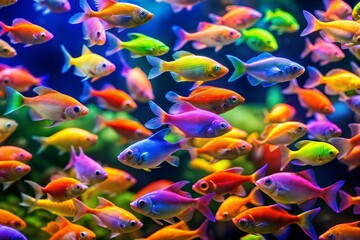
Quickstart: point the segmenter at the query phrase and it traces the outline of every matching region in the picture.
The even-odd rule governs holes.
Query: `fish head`
[[[116,68],[114,64],[109,61],[105,59],[104,60],[98,63],[95,68],[95,75],[98,76],[104,76],[108,75],[113,72],[114,72]]]
[[[253,25],[255,22],[261,18],[262,18],[263,14],[262,13],[255,10],[256,9],[252,9],[248,11],[248,16],[247,21],[248,19],[249,24]]]
[[[252,149],[252,145],[249,143],[243,140],[239,140],[237,144],[234,147],[238,153],[239,154],[244,154],[250,152]]]
[[[335,228],[332,228],[330,229],[326,232],[320,236],[319,235],[319,240],[338,240],[342,239],[341,236],[341,231],[337,231],[339,230]]]
[[[83,136],[82,137],[80,145],[83,149],[84,150],[89,149],[89,148],[97,143],[98,137],[97,135],[90,133],[88,134],[87,134]]]
[[[32,154],[28,152],[25,150],[21,150],[18,152],[14,153],[14,155],[13,159],[16,160],[23,162],[26,162],[32,159]]]
[[[305,68],[299,64],[294,62],[293,62],[286,66],[284,70],[287,77],[296,78],[303,74],[305,72]]]
[[[341,19],[348,19],[348,18],[352,13],[353,9],[344,1],[338,1],[336,5],[336,15]]]
[[[163,44],[159,44],[161,45],[156,46],[155,53],[156,56],[159,56],[167,53],[170,49],[167,45]]]
[[[224,66],[219,63],[213,63],[215,64],[210,64],[210,68],[207,71],[207,76],[212,79],[216,79],[221,77],[227,74],[229,70],[228,68]]]
[[[1,120],[0,123],[1,121],[0,132],[3,134],[10,134],[14,132],[18,126],[17,122],[11,119],[2,118],[4,119],[0,119]]]
[[[149,130],[145,128],[143,129],[136,129],[135,133],[136,139],[140,140],[150,137],[153,133]]]
[[[152,202],[150,194],[148,194],[146,195],[141,197],[130,203],[130,207],[135,211],[142,214],[147,216],[151,215],[153,211],[152,212],[153,205],[152,207]]]
[[[299,122],[292,124],[292,125],[288,131],[288,133],[293,140],[297,139],[303,136],[307,133],[307,126],[304,124]]]
[[[268,195],[270,195],[275,192],[277,188],[277,184],[276,179],[272,176],[268,176],[261,178],[255,182],[255,185],[262,191]]]
[[[238,31],[234,29],[230,28],[224,28],[224,30],[223,30],[221,35],[223,39],[223,41],[228,42],[232,42],[236,40],[241,37],[241,33]]]
[[[232,218],[232,221],[235,225],[237,227],[241,230],[246,232],[250,232],[255,226],[255,221],[252,215],[246,212],[242,212],[244,213],[241,213],[234,218]]]
[[[64,112],[66,120],[67,119],[69,120],[73,119],[76,119],[84,116],[88,114],[89,113],[89,109],[85,106],[80,103],[76,103],[69,105],[65,110]]]
[[[198,193],[201,194],[205,195],[208,194],[215,192],[217,188],[216,184],[210,179],[208,179],[204,178],[206,179],[201,179],[195,183],[192,187],[193,190]]]
[[[60,0],[56,1],[51,1],[51,5],[52,3],[53,5],[52,7],[56,9],[57,12],[66,12],[71,10],[71,6],[68,0]]]
[[[335,48],[331,49],[329,54],[330,56],[330,60],[336,62],[334,61],[338,61],[344,58],[345,56],[345,54],[338,48]]]
[[[81,226],[78,229],[77,227],[73,230],[76,232],[77,238],[75,239],[86,240],[95,240],[96,238],[96,237],[95,233],[90,230],[85,228]]]
[[[133,177],[133,176],[128,173],[124,173],[123,175],[122,173],[120,177],[119,175],[119,181],[116,181],[120,183],[125,187],[123,188],[126,188],[127,189],[131,187],[137,183],[137,179]]]
[[[104,181],[108,178],[108,174],[106,172],[101,166],[98,166],[94,168],[89,168],[90,174],[91,184],[94,184],[99,183]]]
[[[132,19],[136,25],[140,25],[145,23],[151,20],[154,16],[154,14],[150,12],[143,8],[139,7],[135,8],[132,14]]]
[[[324,139],[328,140],[328,139],[336,137],[338,137],[342,134],[342,130],[338,127],[337,126],[332,124],[333,125],[328,126],[325,130],[323,134]]]
[[[350,98],[348,98],[344,101],[351,106],[352,106],[352,108],[358,112],[360,112],[360,95],[356,95],[358,96],[354,96]]]
[[[232,129],[232,127],[226,120],[222,119],[217,119],[215,120],[214,120],[206,131],[205,135],[208,138],[220,136],[228,132]]]
[[[121,231],[122,232],[126,233],[135,231],[142,227],[143,225],[143,223],[136,218],[134,216],[133,219],[123,219],[119,220],[118,225]]]
[[[133,99],[129,98],[130,99],[125,100],[122,105],[122,110],[128,112],[134,111],[137,107],[137,105]]]
[[[26,223],[21,219],[19,218],[17,218],[10,221],[10,223],[11,227],[17,229],[17,230],[21,230],[25,228],[26,227]]]
[[[104,45],[106,41],[106,34],[104,29],[99,29],[101,28],[97,29],[97,31],[94,31],[93,36],[91,38],[95,40],[96,44],[100,46]]]
[[[269,38],[262,39],[252,38],[256,40],[252,41],[249,41],[250,45],[253,45],[253,48],[260,50],[262,52],[266,52],[264,51],[271,52],[276,51],[278,48],[278,44],[275,38],[273,37],[267,37]]]
[[[66,196],[71,197],[75,197],[80,195],[85,192],[88,188],[85,184],[78,181],[78,182],[70,186],[66,191]]]
[[[28,173],[31,171],[31,167],[27,165],[20,162],[15,163],[17,164],[13,164],[9,173],[9,175],[14,177],[14,178],[26,175]]]
[[[14,81],[12,73],[13,72],[11,68],[7,69],[5,69],[0,72],[0,82],[1,88],[5,88],[7,86],[14,87]]]
[[[320,162],[324,162],[324,164],[332,160],[338,156],[339,152],[339,150],[333,146],[331,145],[327,145],[323,150],[319,157]]]
[[[221,108],[225,111],[229,110],[245,102],[245,98],[240,95],[240,94],[235,93],[230,95],[229,95],[225,101],[221,104]]]
[[[44,29],[43,31],[37,32],[33,34],[34,39],[37,44],[46,42],[52,39],[54,36],[53,34],[49,32]]]
[[[130,146],[121,152],[118,156],[118,160],[122,163],[129,166],[137,166],[135,165],[141,166],[141,165],[144,160],[142,159],[142,155],[143,155],[140,150],[136,147],[134,146]]]
[[[0,46],[0,56],[2,56],[8,58],[14,57],[18,54],[17,53],[15,49],[11,47],[6,45],[7,46]]]
[[[335,110],[334,106],[330,103],[330,104],[326,102],[322,102],[324,103],[321,103],[320,108],[322,112],[322,113],[327,115],[333,113]]]

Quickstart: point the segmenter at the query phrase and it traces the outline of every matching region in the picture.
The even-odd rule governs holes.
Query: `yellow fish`
[[[80,57],[74,58],[69,54],[63,45],[60,46],[64,54],[65,62],[62,69],[62,73],[65,73],[72,65],[75,66],[74,74],[79,77],[83,77],[82,81],[86,81],[87,79],[91,78],[91,82],[94,82],[102,77],[106,76],[115,71],[116,68],[114,64],[109,61],[101,56],[97,54],[92,53],[90,49],[83,44],[82,54]]]
[[[4,225],[10,227],[20,230],[26,227],[26,222],[24,222],[21,218],[14,214],[6,210],[2,209],[0,209],[0,225]]]
[[[16,129],[18,125],[17,122],[11,119],[4,118],[0,118],[0,143],[4,142]]]
[[[0,57],[5,58],[11,58],[16,56],[17,54],[16,50],[12,47],[6,42],[4,40],[0,39]]]
[[[226,169],[230,168],[232,165],[231,161],[229,160],[223,160],[215,163],[211,163],[208,161],[204,159],[200,158],[196,158],[192,160],[189,163],[190,168],[200,170],[205,171],[209,173],[213,173],[223,171]]]
[[[280,123],[292,120],[292,119],[296,113],[296,112],[295,108],[290,105],[286,104],[277,104],[272,108],[270,112],[267,112],[267,110],[264,110],[264,122],[267,123]]]

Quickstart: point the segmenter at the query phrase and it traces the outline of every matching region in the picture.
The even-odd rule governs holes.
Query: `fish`
[[[61,202],[54,202],[48,199],[40,199],[36,201],[36,199],[30,196],[23,193],[21,193],[22,201],[18,204],[21,206],[29,208],[28,213],[38,209],[43,209],[50,212],[55,215],[70,217],[74,217],[76,209],[74,204],[73,199],[68,200]]]
[[[197,32],[191,33],[187,32],[179,26],[173,26],[172,29],[177,38],[173,50],[177,51],[183,47],[188,41],[193,41],[192,45],[195,50],[201,50],[210,47],[214,47],[216,52],[220,51],[224,47],[222,46],[228,45],[234,42],[241,37],[241,33],[234,29],[226,26],[221,25],[217,25],[206,22],[199,22]]]
[[[240,240],[266,240],[266,239],[263,235],[259,234],[248,234],[240,238]]]
[[[345,210],[351,206],[354,205],[354,214],[360,214],[360,187],[355,187],[356,196],[353,197],[344,191],[340,190],[339,193],[340,198],[341,200],[339,208],[340,213],[341,212]]]
[[[69,1],[67,0],[34,0],[34,4],[33,4],[35,11],[42,11],[42,15],[46,15],[50,13],[62,13],[67,12],[71,10],[71,6]]]
[[[213,199],[218,202],[224,202],[224,195],[228,193],[230,194],[234,194],[238,196],[243,196],[246,194],[245,190],[242,185],[246,182],[254,183],[265,175],[267,167],[267,164],[252,174],[247,176],[241,175],[244,170],[240,167],[235,167],[227,169],[221,172],[210,174],[199,180],[192,186],[193,190],[203,195],[206,194],[215,193]]]
[[[63,202],[79,196],[87,190],[87,186],[81,182],[73,178],[65,177],[61,177],[54,180],[49,183],[44,187],[41,186],[35,182],[28,180],[24,181],[29,184],[33,189],[35,193],[35,201],[34,205],[36,205],[38,200],[45,194],[47,194],[47,199],[54,202]]]
[[[45,29],[40,26],[34,24],[22,18],[15,18],[12,23],[12,26],[8,26],[4,24],[4,23],[0,21],[0,36],[8,32],[8,36],[12,44],[25,43],[24,47],[28,47],[37,44],[41,44],[46,42],[52,39],[54,35]]]
[[[194,158],[196,159],[192,159],[189,163],[189,167],[192,169],[200,170],[204,171],[208,173],[213,173],[223,171],[231,167],[232,166],[232,162],[229,160],[225,160],[227,159],[214,163],[210,163],[209,161],[202,158]]]
[[[130,41],[122,41],[113,34],[108,32],[106,34],[108,40],[109,46],[105,54],[108,56],[112,55],[117,52],[123,50],[121,49],[126,49],[130,51],[132,58],[138,58],[144,56],[160,56],[166,54],[169,50],[168,46],[162,42],[154,38],[148,36],[141,33],[130,33],[126,35],[130,38]]]
[[[345,55],[340,48],[336,45],[335,44],[324,41],[323,39],[318,37],[316,39],[314,44],[312,44],[309,38],[305,38],[305,47],[304,51],[300,54],[301,59],[304,59],[307,55],[311,54],[311,58],[312,62],[317,63],[318,61],[320,66],[324,66],[332,62],[337,62],[345,58]]]
[[[173,182],[165,179],[161,179],[159,180],[151,181],[151,182],[147,184],[147,185],[138,191],[135,195],[135,197],[136,199],[149,193],[160,189],[166,188],[175,183]]]
[[[113,238],[117,236],[122,233],[129,233],[140,229],[144,224],[133,215],[133,214],[122,208],[118,207],[108,200],[102,197],[98,197],[99,204],[96,208],[92,208],[88,207],[78,199],[74,199],[76,209],[76,213],[73,221],[77,221],[85,215],[88,214],[92,214],[98,225],[108,229],[112,232],[109,238]]]
[[[84,38],[84,40],[88,41],[88,47],[91,47],[95,45],[101,46],[104,45],[107,39],[106,37],[106,33],[104,27],[101,22],[100,19],[94,17],[87,20],[83,22],[83,27],[82,27]]]
[[[189,140],[185,138],[175,143],[170,143],[164,139],[170,130],[167,128],[159,131],[147,138],[143,140],[137,142],[124,149],[117,157],[120,162],[131,167],[138,169],[143,169],[150,172],[150,169],[157,169],[162,162],[166,161],[173,166],[178,167],[181,160],[176,156],[172,156],[171,154],[179,150],[187,148],[186,142]]]
[[[273,11],[269,9],[268,8],[265,12],[265,16],[263,20],[263,22],[267,23],[268,22],[270,23],[269,30],[272,31],[276,31],[278,35],[282,35],[284,33],[293,33],[298,31],[299,29],[299,24],[295,18],[291,13],[287,12],[284,11],[278,8],[277,8]]]
[[[0,143],[4,142],[5,140],[11,136],[13,132],[17,129],[18,125],[18,123],[14,120],[6,118],[0,118]],[[16,160],[14,159],[6,159],[9,160]]]
[[[341,159],[349,155],[354,148],[359,145],[360,145],[360,124],[352,123],[348,125],[350,129],[352,137],[348,139],[346,138],[338,137],[330,139],[329,142],[336,147],[339,151],[338,159]]]
[[[306,125],[300,122],[294,122],[291,121],[283,123],[267,125],[261,135],[262,140],[253,139],[254,146],[260,146],[266,144],[271,144],[270,151],[276,150],[279,145],[285,145],[285,146],[289,145],[306,134],[307,130]]]
[[[18,2],[16,1],[18,0],[1,0],[0,3],[0,9],[4,7],[10,6]]]
[[[341,159],[340,163],[347,165],[348,169],[348,171],[351,171],[360,166],[360,147],[355,147],[350,153],[349,155]]]
[[[129,112],[134,111],[137,107],[137,105],[131,97],[125,92],[119,89],[117,89],[112,85],[108,84],[104,85],[102,89],[100,90],[93,89],[89,83],[85,82],[83,92],[79,99],[82,101],[86,101],[93,97],[96,97],[98,101],[98,105],[102,108],[117,112],[122,111]]]
[[[157,117],[149,120],[144,126],[150,129],[155,129],[165,124],[168,124],[178,128],[177,132],[181,132],[184,136],[189,137],[197,137],[208,138],[217,137],[222,135],[228,132],[232,129],[231,125],[223,118],[211,112],[199,109],[186,102],[176,103],[170,110],[168,114],[152,101],[149,101],[150,108]]]
[[[339,212],[336,201],[337,193],[346,181],[339,181],[332,185],[324,188],[320,188],[317,183],[312,169],[308,169],[303,171],[294,173],[292,172],[287,172],[275,173],[269,176],[264,177],[255,182],[256,186],[275,201],[285,207],[288,204],[297,204],[301,209],[306,210],[311,208],[315,203],[317,198],[322,198],[333,211],[337,213]]]
[[[41,86],[38,86],[32,90],[38,95],[34,97],[25,97],[20,93],[14,89],[10,87],[5,88],[7,96],[6,101],[6,110],[5,115],[7,115],[23,107],[23,106],[27,106],[31,108],[30,116],[33,121],[49,120],[53,121],[49,128],[57,126],[62,123],[71,120],[83,117],[89,113],[89,109],[83,105],[75,99],[67,95],[61,93],[53,89]]]
[[[339,93],[339,101],[344,102],[354,113],[359,114],[360,114],[360,95],[355,95],[350,97],[348,96],[344,93]]]
[[[5,58],[11,58],[17,56],[17,51],[5,41],[1,39],[0,40],[0,57]]]
[[[358,60],[360,60],[360,45],[356,45],[348,48],[351,54]]]
[[[281,159],[282,165],[280,170],[283,171],[287,165],[291,162],[296,165],[305,166],[303,165],[319,166],[328,163],[336,158],[339,152],[335,147],[328,143],[305,140],[296,143],[295,147],[299,149],[297,151],[293,151],[288,148],[284,146],[280,145],[279,148],[281,152]],[[296,162],[292,160],[297,159]]]
[[[249,209],[241,213],[234,218],[232,220],[236,227],[245,232],[255,234],[266,234],[271,233],[273,234],[277,232],[281,229],[291,224],[295,224],[299,225],[306,234],[313,240],[317,239],[316,233],[314,228],[311,223],[311,221],[318,213],[321,209],[320,208],[313,209],[298,215],[292,215],[287,212],[282,208],[276,204],[274,205],[266,206],[262,206]]]
[[[283,123],[292,120],[296,113],[296,109],[292,106],[288,104],[282,103],[278,104],[274,105],[270,112],[266,111],[268,110],[264,110],[264,123],[271,123],[269,124],[278,123]]]
[[[63,45],[61,45],[61,49],[64,55],[65,62],[62,69],[62,73],[68,71],[71,66],[75,66],[74,75],[84,78],[81,81],[85,81],[91,78],[91,82],[95,82],[99,79],[108,75],[115,71],[116,68],[115,65],[103,57],[97,54],[92,53],[90,49],[83,45],[82,52],[81,56],[74,58],[71,56]]]
[[[329,22],[322,22],[315,18],[312,14],[305,10],[303,10],[304,16],[308,24],[306,28],[302,32],[300,35],[302,37],[307,35],[313,32],[320,30],[320,35],[328,42],[336,42],[341,43],[341,48],[345,49],[355,45],[358,43],[357,39],[360,38],[360,24],[354,21],[348,20],[337,20]]]
[[[61,155],[67,152],[70,152],[72,145],[75,149],[81,147],[85,151],[94,145],[95,145],[98,139],[98,136],[87,131],[83,129],[77,128],[66,128],[59,131],[48,137],[33,136],[33,139],[39,142],[41,145],[37,153],[38,154],[42,153],[48,146],[52,145],[60,150],[59,155]]]
[[[16,215],[11,212],[4,209],[0,209],[0,225],[7,226],[15,229],[20,230],[24,229],[26,226],[26,222]]]
[[[231,219],[237,216],[246,206],[249,203],[256,206],[260,206],[264,204],[264,201],[259,189],[256,187],[251,190],[252,191],[246,197],[232,196],[226,198],[224,202],[220,205],[215,216],[217,221],[231,221]]]
[[[1,146],[0,149],[0,161],[13,160],[19,161],[25,163],[31,160],[32,158],[32,154],[27,151],[26,150],[16,146]]]
[[[165,98],[170,101],[175,103],[184,101],[189,103],[198,108],[218,114],[220,114],[229,111],[239,105],[245,102],[245,98],[239,94],[233,91],[223,88],[214,87],[210,86],[200,86],[193,90],[188,97],[181,96],[174,92],[170,90],[165,96]]]
[[[247,46],[251,49],[256,52],[273,52],[277,50],[278,48],[278,44],[276,39],[273,34],[265,29],[259,28],[252,28],[250,29],[245,29],[241,30],[241,34],[242,34],[241,38],[236,41],[235,45],[239,45],[245,42]]]
[[[358,2],[354,7],[352,11],[352,15],[351,13],[353,20],[354,20],[356,21],[360,19],[360,5]]]
[[[360,230],[359,226],[360,222],[359,221],[355,221],[355,222],[344,223],[338,224],[332,227],[326,231],[326,232],[319,236],[319,240],[336,239],[347,239],[351,240],[353,239],[355,240],[360,234]]]
[[[0,225],[0,234],[3,239],[12,239],[23,240],[27,240],[27,238],[21,233],[17,230],[13,228],[6,226]]]
[[[98,11],[93,11],[90,7],[86,0],[80,0],[79,2],[80,8],[85,12],[81,12],[74,15],[69,19],[69,23],[73,24],[77,24],[82,22],[90,18],[95,17],[100,18],[106,30],[116,27],[119,32],[127,28],[133,28],[145,24],[153,18],[154,14],[143,8],[137,5],[132,4],[128,3],[118,2],[114,0],[96,0]]]
[[[343,19],[349,19],[352,13],[352,10],[351,6],[344,1],[342,0],[324,0],[325,10],[326,11],[316,10],[315,11],[315,15],[320,19],[326,22]]]
[[[3,183],[3,190],[5,190],[13,184],[13,183],[21,178],[27,174],[31,171],[31,167],[21,162],[13,160],[10,160],[6,161],[0,161],[0,183]]]
[[[324,90],[326,94],[331,95],[337,95],[342,92],[343,93],[349,91],[355,90],[360,88],[360,77],[349,71],[342,69],[337,68],[330,71],[324,77],[320,71],[313,67],[309,66],[307,67],[309,78],[305,83],[304,88],[314,88],[321,84],[326,84]]]
[[[76,173],[76,179],[86,184],[90,184],[91,185],[105,181],[108,177],[107,173],[106,172],[101,165],[91,158],[86,155],[80,145],[79,150],[79,155],[76,154],[75,148],[71,145],[71,153],[69,162],[63,170],[67,170],[71,168],[74,168]]]
[[[142,71],[140,67],[131,68],[125,60],[123,56],[119,54],[120,61],[122,64],[121,76],[126,78],[126,85],[131,97],[136,101],[141,103],[145,103],[149,101],[150,100],[154,100],[154,95],[152,86],[146,74]]]
[[[94,232],[89,229],[84,227],[80,225],[74,224],[70,222],[65,218],[61,216],[58,216],[55,221],[50,222],[45,226],[40,229],[44,231],[51,235],[50,240],[63,239],[77,239],[92,240],[96,239],[96,236]]]
[[[262,13],[261,13],[254,9],[246,6],[234,5],[229,5],[224,8],[227,12],[225,15],[221,16],[211,13],[208,15],[211,21],[215,24],[219,25],[223,25],[239,30],[247,29],[251,27],[262,17]]]
[[[192,90],[199,86],[204,82],[208,81],[215,80],[227,74],[228,70],[229,69],[212,59],[204,56],[198,56],[186,51],[178,51],[172,55],[175,61],[169,62],[164,61],[159,58],[151,56],[146,56],[149,63],[152,67],[148,75],[148,79],[152,79],[163,73],[169,71],[174,80],[177,82],[191,81],[195,83],[193,87],[189,90]]]
[[[175,183],[172,185],[166,188],[151,192],[137,199],[130,203],[130,206],[134,211],[151,218],[158,224],[163,225],[159,220],[163,220],[172,224],[174,223],[174,217],[176,217],[183,221],[187,222],[191,220],[195,209],[199,211],[208,219],[213,222],[215,222],[215,218],[208,206],[214,194],[210,194],[197,198],[191,198],[191,194],[179,190],[190,181],[184,180]]]
[[[276,84],[282,82],[287,82],[298,77],[304,73],[305,69],[303,66],[286,58],[275,57],[269,53],[266,52],[252,58],[245,63],[239,59],[234,56],[230,55],[226,55],[232,64],[235,70],[234,72],[228,81],[232,82],[236,80],[245,74],[249,74],[247,76],[249,82],[252,86],[256,86],[260,84],[264,87],[268,87]]]
[[[156,0],[156,2],[164,2],[169,3],[174,13],[177,13],[183,10],[184,9],[191,11],[194,6],[195,5],[201,2],[206,1],[204,0]]]
[[[328,115],[334,112],[335,110],[329,98],[316,88],[312,89],[308,89],[300,88],[296,80],[295,79],[290,82],[289,87],[283,90],[283,94],[296,94],[298,95],[298,99],[301,106],[308,109],[307,114],[306,112],[306,117],[310,117],[317,113]]]
[[[330,121],[323,115],[319,114],[315,114],[315,119],[317,120],[310,120],[307,124],[308,134],[308,138],[310,139],[323,141],[327,141],[332,138],[337,137],[339,137],[342,133],[342,129],[340,128],[335,124]]]

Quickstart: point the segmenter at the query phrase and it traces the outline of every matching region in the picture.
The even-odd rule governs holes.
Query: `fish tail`
[[[49,78],[49,75],[47,74],[45,74],[41,76],[38,78],[38,86],[47,86],[47,82]]]
[[[337,157],[339,159],[341,159],[348,155],[352,150],[355,147],[351,143],[350,139],[343,138],[339,137],[334,137],[336,138],[329,139],[330,144],[334,145],[333,146],[339,150],[339,153]]]
[[[215,222],[216,221],[214,216],[209,207],[208,206],[210,202],[215,194],[216,193],[211,193],[196,199],[197,204],[196,205],[196,209],[200,211],[206,218],[213,222]]]
[[[296,79],[293,79],[293,80],[289,82],[289,84],[288,88],[287,88],[283,90],[282,91],[283,94],[296,94],[297,92],[297,88],[298,90],[299,86]]]
[[[317,235],[315,229],[312,224],[311,221],[318,213],[321,209],[319,206],[318,208],[307,211],[299,215],[298,214],[299,220],[299,222],[297,223],[302,229],[310,238],[314,240],[317,239]]]
[[[0,36],[1,36],[7,32],[9,31],[9,26],[8,26],[1,21],[0,22]]]
[[[304,58],[313,51],[314,46],[311,42],[309,38],[306,38],[305,41],[305,48],[303,52],[301,54],[300,58],[302,59]]]
[[[266,22],[270,21],[271,17],[272,18],[274,13],[269,9],[266,9],[265,11],[265,15],[263,19],[263,22],[266,23]]]
[[[118,53],[119,59],[122,65],[121,74],[122,77],[126,77],[127,76],[130,69],[131,69],[130,67],[121,53],[121,52]]]
[[[164,72],[163,67],[164,61],[159,58],[151,56],[146,56],[147,59],[150,65],[152,65],[153,68],[150,71],[147,78],[152,79],[158,76],[162,73]]]
[[[95,128],[94,126],[93,132],[95,132],[95,133],[101,130],[106,127],[106,122],[105,118],[100,115],[96,115],[95,120]]]
[[[165,98],[169,101],[175,103],[181,101],[180,98],[181,96],[176,93],[172,91],[170,91],[166,93]]]
[[[265,176],[268,164],[265,164],[265,165],[251,175],[252,177],[252,182],[254,183],[259,179]]]
[[[122,41],[113,34],[109,32],[106,32],[107,39],[109,44],[107,45],[109,46],[105,54],[108,56],[112,55],[117,52],[123,49],[122,45]]]
[[[173,26],[172,29],[177,38],[177,39],[174,46],[174,51],[177,51],[183,47],[188,41],[188,34],[185,30],[178,26]]]
[[[258,206],[260,206],[264,204],[264,200],[259,189],[256,187],[255,186],[249,194],[248,197],[250,201],[251,204]]]
[[[71,145],[71,151],[69,163],[65,166],[64,170],[67,170],[73,167],[76,160],[77,155],[75,149],[73,145]]]
[[[46,193],[43,191],[43,187],[38,184],[35,182],[29,180],[25,180],[25,182],[29,184],[33,189],[35,193],[35,200],[33,205],[36,205],[37,201]]]
[[[246,73],[246,63],[245,63],[239,59],[234,56],[230,55],[226,55],[226,56],[230,61],[235,69],[234,73],[232,75],[228,81],[228,82],[232,82],[236,80]]]
[[[149,105],[152,111],[157,117],[154,118],[149,120],[150,121],[146,122],[145,127],[149,128],[150,129],[154,129],[158,128],[164,124],[165,124],[164,119],[167,114],[166,113],[163,109],[162,109],[156,104],[152,101],[148,101]]]
[[[88,82],[84,82],[84,88],[82,94],[80,96],[80,100],[83,102],[89,100],[92,96],[92,90],[93,90],[91,86]]]
[[[304,85],[305,88],[314,88],[319,85],[321,84],[321,79],[322,81],[323,76],[320,71],[319,71],[315,68],[311,66],[308,66],[307,69],[309,77],[306,81]]]
[[[44,9],[45,8],[42,4],[41,6],[40,0],[34,0],[33,6],[35,11],[40,11]]]
[[[314,16],[309,12],[305,10],[303,10],[303,13],[308,25],[307,26],[302,32],[300,35],[301,37],[304,36],[305,36],[315,31],[319,30],[319,25],[320,21]]]
[[[78,13],[77,13],[74,15],[69,19],[69,23],[73,24],[77,24],[83,22],[88,19],[92,17],[90,16],[93,12],[86,0],[79,0],[79,4],[81,8],[84,12]]]
[[[334,212],[339,213],[339,212],[336,201],[337,193],[341,187],[342,187],[345,182],[346,181],[339,181],[334,184],[323,189],[323,193],[322,197],[323,199]]]
[[[47,145],[47,139],[49,138],[45,137],[37,136],[33,136],[32,139],[38,141],[41,145],[38,151],[37,150],[37,154],[40,154],[41,153],[46,149]]]
[[[339,194],[341,200],[339,208],[339,212],[341,212],[348,208],[353,204],[352,201],[352,197],[347,193],[341,190],[340,189]]]
[[[29,213],[33,211],[35,206],[34,203],[35,203],[35,199],[32,197],[26,194],[22,193],[21,192],[22,202],[19,203],[20,206],[26,207],[30,208],[28,209],[28,213]]]
[[[6,102],[6,110],[5,115],[9,114],[18,109],[24,106],[24,96],[20,93],[14,89],[8,86],[6,88],[6,97],[7,95]]]
[[[207,240],[209,239],[207,235],[207,229],[209,221],[207,218],[200,226],[196,231],[195,229],[196,233],[196,237],[197,237],[203,240]]]
[[[88,210],[89,210],[87,206],[82,202],[79,200],[75,198],[73,198],[73,200],[75,208],[75,213],[73,221],[74,222],[80,219],[87,214],[88,214]]]
[[[281,167],[280,169],[282,172],[289,163],[292,159],[291,153],[290,149],[283,145],[280,145],[278,146],[280,151],[281,157]]]
[[[207,17],[209,17],[211,22],[215,24],[221,24],[221,16],[211,13],[207,15],[209,16]]]
[[[64,73],[69,70],[70,66],[71,68],[72,62],[71,64],[72,57],[69,53],[64,46],[65,45],[61,45],[61,49],[64,55],[64,58],[65,62],[62,69],[62,73]]]

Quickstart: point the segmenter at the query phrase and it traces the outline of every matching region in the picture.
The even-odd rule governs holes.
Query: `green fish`
[[[246,43],[248,47],[257,52],[272,52],[277,50],[278,48],[278,44],[273,34],[268,31],[264,29],[258,28],[251,28],[253,29],[243,30],[241,31],[242,35],[242,37],[236,41],[236,45],[239,45],[244,42]]]
[[[114,35],[112,33],[106,32],[107,37],[109,44],[108,50],[106,51],[106,55],[109,56],[123,49],[127,49],[131,52],[132,58],[136,58],[149,55],[154,56],[161,56],[169,51],[169,47],[160,41],[156,39],[152,38],[140,33],[129,33],[128,36],[131,40],[126,42],[122,41]]]
[[[269,30],[274,31],[276,31],[278,35],[280,35],[286,32],[291,33],[295,32],[299,30],[299,25],[296,19],[290,13],[280,10],[282,9],[277,8],[274,12],[270,10],[266,10],[264,19],[262,20],[265,22],[269,22],[272,24],[269,26]]]
[[[314,141],[304,140],[299,142],[295,145],[299,150],[295,151],[291,151],[290,149],[285,146],[278,146],[281,153],[281,171],[286,167],[288,163],[294,159],[296,159],[299,161],[293,161],[293,164],[301,166],[307,165],[316,166],[323,165],[331,161],[336,158],[340,151],[332,145],[328,143]]]
[[[353,9],[352,14],[352,16],[353,20],[358,21],[360,18],[360,2],[358,2]]]

